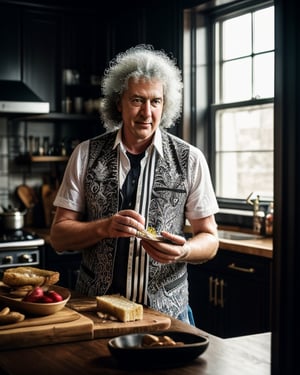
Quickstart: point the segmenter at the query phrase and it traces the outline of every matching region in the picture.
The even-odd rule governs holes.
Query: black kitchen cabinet
[[[271,263],[270,259],[257,256],[243,254],[220,249],[216,257],[206,263],[199,265],[189,265],[189,278],[190,304],[193,310],[196,326],[212,334],[225,338],[265,332],[270,330],[270,325]]]
[[[6,5],[1,5],[0,12],[0,49],[1,53],[0,64],[0,80],[14,80],[19,81],[21,78],[21,24],[21,14],[20,10],[10,6]]]
[[[59,54],[59,43],[60,19],[59,15],[49,12],[30,10],[23,10],[22,25],[22,38],[23,44],[22,48],[23,62],[23,80],[41,99],[50,103],[50,111],[57,111],[57,100],[60,88],[58,78],[60,73]]]
[[[64,287],[69,289],[74,290],[77,278],[79,271],[81,259],[81,252],[65,252],[60,254],[56,253],[52,247],[48,243],[45,247],[44,258],[43,263],[45,269],[56,271],[60,273],[60,278],[57,284]]]

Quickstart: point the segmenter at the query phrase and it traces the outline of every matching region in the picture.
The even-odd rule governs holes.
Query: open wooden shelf
[[[31,161],[34,162],[63,162],[68,161],[69,157],[70,156],[31,156]]]

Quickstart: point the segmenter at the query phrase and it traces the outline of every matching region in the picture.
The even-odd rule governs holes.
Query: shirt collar
[[[158,127],[151,142],[150,148],[155,147],[160,156],[163,157],[162,137],[161,131]],[[120,128],[117,133],[113,149],[115,149],[119,144],[121,148],[125,153],[125,148],[123,143],[122,140],[122,128]]]

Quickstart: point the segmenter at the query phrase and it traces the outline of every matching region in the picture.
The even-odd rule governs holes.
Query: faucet
[[[253,194],[253,192],[251,192],[251,193],[246,199],[247,204],[249,204],[253,206],[253,232],[260,235],[263,235],[265,230],[265,213],[264,211],[260,209],[260,198],[258,194],[255,198],[256,199],[251,200],[251,198]]]

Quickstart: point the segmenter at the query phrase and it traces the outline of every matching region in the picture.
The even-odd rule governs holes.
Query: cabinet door
[[[224,338],[257,333],[265,332],[270,330],[270,273],[271,265],[269,260],[261,257],[249,256],[228,251],[219,250],[218,254],[213,260],[201,265],[189,265],[189,280],[190,302],[194,314],[196,326],[210,333]]]
[[[189,282],[189,302],[192,309],[196,326],[201,329],[213,334],[217,334],[218,320],[218,315],[217,302],[214,298],[215,294],[214,286],[218,277],[216,271],[205,265],[196,265],[188,264]]]
[[[80,74],[80,83],[85,84],[90,83],[90,75],[97,75],[102,76],[104,70],[107,66],[108,46],[110,42],[108,38],[108,30],[105,22],[109,22],[107,19],[99,21],[99,14],[95,12],[93,14],[89,13],[75,13],[65,13],[63,16],[61,36],[62,45],[61,49],[62,65],[64,69],[76,69]]]
[[[16,9],[9,6],[0,5],[0,49],[1,53],[0,64],[0,80],[14,80],[21,81],[21,52],[20,29],[21,22],[20,21],[20,11]]]
[[[50,111],[57,111],[57,105],[56,101],[60,100],[58,95],[59,91],[57,88],[58,76],[61,71],[60,57],[58,54],[59,48],[59,26],[58,15],[38,11],[24,10],[23,31],[23,78],[25,83],[43,100],[50,102]]]
[[[226,283],[224,302],[225,310],[222,318],[224,329],[224,337],[252,334],[270,331],[269,313],[270,309],[270,264],[269,260],[254,256],[228,255],[224,259],[224,279]]]

